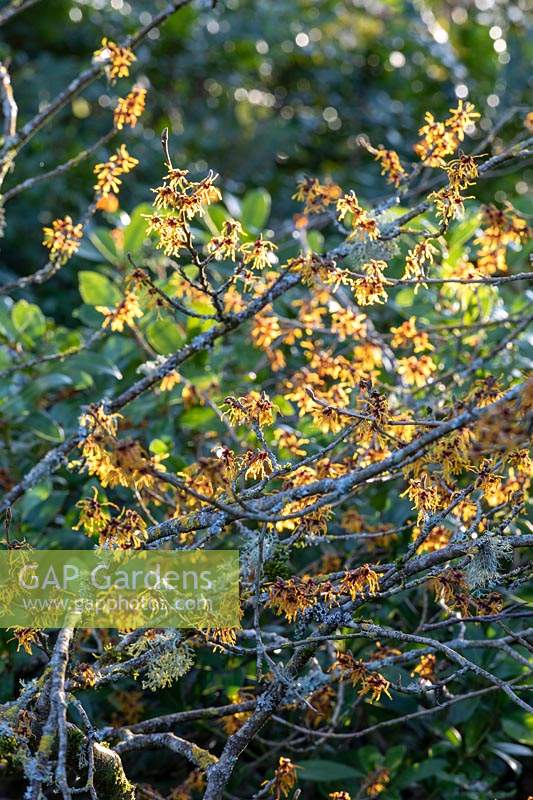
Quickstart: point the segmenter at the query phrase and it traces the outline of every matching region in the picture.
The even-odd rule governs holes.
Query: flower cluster
[[[336,202],[342,194],[341,188],[330,180],[322,184],[317,178],[305,177],[297,183],[297,190],[292,199],[305,203],[304,208],[304,213],[308,214],[324,212],[331,204]]]
[[[429,652],[428,654],[422,655],[419,661],[412,671],[410,676],[414,677],[417,676],[421,679],[433,682],[435,678],[436,665],[437,661],[436,656]]]
[[[414,504],[419,513],[418,521],[420,522],[424,515],[434,512],[440,508],[443,502],[442,491],[436,483],[432,483],[430,478],[427,473],[423,473],[421,478],[410,480],[407,488],[401,496],[407,495]]]
[[[223,222],[220,235],[214,237],[208,242],[207,247],[208,252],[212,254],[216,260],[228,259],[235,261],[240,248],[240,244],[243,234],[243,230],[240,222],[232,218],[228,218]]]
[[[518,247],[528,239],[530,233],[528,224],[524,218],[519,215],[509,206],[503,209],[499,209],[493,205],[488,205],[483,212],[483,225],[482,232],[473,242],[479,246],[476,263],[481,275],[489,276],[497,272],[507,272],[508,267],[506,257],[507,248],[511,246]]]
[[[389,282],[384,278],[383,271],[387,266],[387,262],[372,259],[365,266],[365,272],[364,276],[357,279],[354,284],[354,292],[357,303],[362,306],[371,305],[377,303],[384,303],[388,297],[385,287]]]
[[[346,678],[351,681],[352,686],[360,686],[358,692],[360,696],[369,694],[373,702],[379,702],[383,693],[391,699],[389,690],[390,686],[390,682],[379,673],[374,671],[369,671],[362,660],[356,660],[350,652],[337,652],[335,661],[330,668],[331,671],[338,671],[343,679]]]
[[[155,194],[154,206],[159,212],[147,216],[148,222],[148,233],[155,232],[158,238],[156,246],[169,256],[177,256],[182,250],[191,248],[192,244],[189,223],[196,215],[202,216],[207,206],[220,200],[222,195],[214,183],[217,176],[211,171],[201,180],[197,182],[187,180],[188,170],[170,167],[163,180],[162,185],[152,190]]]
[[[281,798],[287,797],[290,791],[296,783],[297,779],[297,772],[298,766],[293,763],[290,759],[282,756],[280,758],[272,781],[264,781],[264,783],[269,784],[269,793],[277,800],[281,800]]]
[[[114,123],[116,130],[121,130],[126,126],[135,127],[138,120],[144,112],[146,99],[146,89],[136,84],[125,98],[119,98],[113,114]]]
[[[38,644],[40,640],[39,638],[40,630],[35,628],[15,627],[10,630],[13,632],[14,638],[17,642],[17,651],[22,647],[28,655],[32,655],[32,644]]]
[[[403,378],[407,385],[422,387],[426,385],[428,381],[437,370],[437,366],[431,357],[427,355],[423,355],[419,357],[414,356],[398,359],[398,372]]]
[[[244,265],[250,265],[252,269],[261,270],[268,268],[271,262],[272,257],[277,247],[273,242],[263,239],[262,234],[252,242],[247,242],[241,245],[241,251]]]
[[[433,192],[428,196],[428,200],[434,203],[437,217],[441,220],[442,226],[446,229],[451,221],[462,218],[465,212],[464,203],[465,198],[460,194],[458,190],[449,185],[439,190]]]
[[[120,513],[115,517],[108,519],[99,531],[99,538],[98,542],[100,546],[116,548],[124,550],[129,549],[139,549],[147,538],[146,527],[146,523],[140,515],[133,509],[122,509]]]
[[[80,509],[79,520],[77,524],[73,526],[73,530],[79,530],[83,528],[85,534],[90,537],[95,535],[99,535],[106,527],[111,519],[111,515],[110,508],[118,508],[115,504],[108,501],[103,501],[99,500],[97,487],[93,487],[93,494],[92,498],[81,499],[76,503],[76,507]]]
[[[381,167],[381,174],[387,176],[387,181],[397,187],[407,178],[407,173],[401,162],[397,152],[396,151],[387,149],[382,146],[375,148],[367,141],[363,141],[363,146],[373,155],[375,160],[379,162]]]
[[[236,398],[229,396],[225,398],[224,403],[227,408],[226,414],[229,420],[232,425],[252,425],[256,424],[260,427],[271,425],[274,420],[274,415],[275,407],[264,392],[252,391],[246,395]]]
[[[131,440],[121,441],[117,439],[117,430],[119,415],[107,415],[101,406],[91,406],[80,419],[80,427],[87,432],[80,444],[83,458],[80,466],[86,469],[89,474],[97,476],[103,487],[123,486],[139,489],[150,487],[154,485],[154,472],[161,470],[162,455],[149,455],[137,441]],[[106,519],[105,511],[102,516]]]
[[[425,265],[434,263],[434,256],[438,251],[428,238],[414,245],[416,246],[408,252],[406,259],[403,279],[408,279],[422,280],[426,277],[425,270]],[[415,290],[418,289],[418,285]]]
[[[244,454],[243,463],[245,478],[252,480],[262,480],[272,474],[274,467],[270,454],[263,450],[249,450]]]
[[[52,264],[63,265],[76,253],[79,248],[83,233],[83,227],[81,223],[74,225],[71,217],[67,215],[64,219],[57,219],[52,222],[50,227],[43,228],[44,239],[43,244],[50,252],[49,257]]]
[[[105,197],[111,193],[118,194],[122,183],[120,176],[128,173],[139,163],[137,159],[131,156],[128,152],[126,147],[123,143],[107,161],[96,164],[93,171],[97,179],[94,189],[98,197]]]
[[[393,347],[405,347],[412,346],[415,353],[423,352],[425,350],[435,350],[431,344],[427,333],[417,329],[415,316],[412,316],[398,327],[391,327],[391,332],[393,336],[391,343]]]
[[[379,228],[376,220],[370,217],[367,212],[361,207],[357,198],[353,190],[339,199],[336,206],[339,220],[342,221],[349,213],[352,230],[348,237],[348,241],[365,234],[370,239],[376,239],[379,234]]]
[[[450,188],[457,192],[464,190],[470,186],[475,184],[475,180],[478,176],[478,169],[475,156],[461,154],[459,158],[448,162],[444,167],[444,171],[446,172]]]
[[[299,614],[314,606],[318,601],[318,594],[319,590],[317,585],[313,579],[308,577],[303,579],[299,578],[292,578],[286,581],[279,579],[269,587],[269,598],[267,602],[268,606],[274,609],[277,614],[283,614],[289,622],[294,621]]]
[[[362,787],[364,790],[367,797],[376,797],[386,791],[391,779],[390,772],[387,768],[382,767],[375,770],[366,778]]]
[[[374,595],[379,591],[379,578],[375,571],[371,568],[369,564],[364,564],[359,567],[345,573],[339,586],[339,592],[342,594],[348,594],[353,601],[359,596],[365,596],[365,594]]]
[[[437,121],[431,113],[427,112],[425,116],[425,125],[420,128],[419,133],[422,138],[414,147],[415,152],[425,165],[431,167],[444,167],[446,156],[452,155],[457,150],[459,143],[463,141],[467,130],[480,115],[475,110],[473,104],[460,100],[456,109],[450,109],[451,116],[443,122]]]
[[[127,47],[121,46],[110,40],[104,37],[101,43],[101,48],[94,52],[94,59],[97,61],[103,61],[107,63],[106,71],[110,80],[114,81],[118,78],[127,77],[129,74],[129,68],[136,58],[133,52]]]
[[[111,331],[115,331],[122,332],[126,326],[134,327],[135,323],[135,319],[143,317],[143,312],[139,304],[137,296],[132,292],[127,292],[121,300],[117,302],[116,306],[112,308],[105,306],[96,306],[96,310],[105,316],[102,325],[105,328],[109,327]]]

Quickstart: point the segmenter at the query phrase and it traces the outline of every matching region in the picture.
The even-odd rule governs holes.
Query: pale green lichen
[[[95,767],[94,778],[94,785],[98,797],[107,800],[135,800],[135,787],[127,778],[124,772],[120,756],[103,743],[93,743],[94,763]],[[86,760],[87,739],[81,730],[69,724],[68,729],[68,763],[77,773]]]
[[[187,673],[192,667],[194,663],[194,657],[189,645],[183,644],[173,649],[154,656],[153,660],[149,663],[142,686],[153,691],[169,686],[175,681]]]
[[[199,768],[205,771],[211,766],[212,766],[218,762],[218,758],[210,753],[206,750],[198,746],[193,744],[192,747],[192,758]]]

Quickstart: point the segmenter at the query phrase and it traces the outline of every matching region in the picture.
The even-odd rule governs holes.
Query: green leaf
[[[195,429],[203,428],[212,424],[213,420],[216,416],[212,409],[203,407],[195,407],[187,410],[180,416],[180,425],[186,426]]]
[[[314,230],[308,231],[307,238],[308,244],[312,251],[317,252],[321,252],[324,246],[324,237],[320,231]]]
[[[385,760],[385,765],[391,770],[396,770],[400,765],[407,751],[407,747],[403,745],[396,745],[396,746],[389,748],[386,753]]]
[[[147,236],[146,232],[147,222],[144,215],[152,213],[153,209],[148,203],[144,203],[137,206],[133,211],[130,217],[130,221],[124,230],[124,253],[131,253],[133,257],[139,252]]]
[[[159,455],[170,454],[170,448],[168,443],[159,438],[156,438],[151,441],[149,445],[149,450],[153,453]]]
[[[454,226],[449,236],[448,249],[448,256],[447,261],[454,266],[460,259],[464,252],[464,245],[474,234],[480,223],[480,214],[475,214]]]
[[[112,236],[110,231],[102,228],[100,228],[89,233],[89,239],[91,243],[98,251],[105,260],[116,266],[120,263],[121,260],[118,253],[116,243]]]
[[[429,759],[414,766],[404,771],[398,779],[398,788],[403,788],[412,784],[417,783],[428,778],[442,777],[446,773],[447,763],[444,759]]]
[[[245,229],[254,232],[258,232],[263,229],[270,215],[271,201],[270,195],[266,189],[259,188],[247,192],[242,202],[241,221]]]
[[[454,727],[448,727],[444,733],[444,735],[449,742],[455,747],[460,747],[462,743],[462,737],[460,732]]]
[[[101,305],[109,307],[113,306],[119,301],[121,296],[117,287],[104,275],[98,272],[92,271],[80,271],[79,276],[79,291],[82,298],[85,303],[92,306]]]
[[[298,770],[299,777],[303,780],[318,782],[329,782],[347,780],[357,778],[362,774],[354,768],[339,762],[317,759],[311,760],[299,761],[298,766],[302,769]]]
[[[533,715],[529,714],[524,714],[521,720],[510,718],[506,718],[502,719],[502,727],[506,734],[515,740],[524,744],[533,745]]]
[[[174,321],[167,319],[159,319],[149,324],[146,329],[146,333],[148,341],[159,354],[168,355],[178,350],[185,340],[183,333]]]
[[[292,405],[284,396],[280,395],[276,395],[272,401],[275,406],[279,409],[280,414],[287,416],[292,416],[295,412],[294,408]]]
[[[17,331],[22,334],[26,334],[29,338],[33,340],[43,335],[46,328],[46,320],[40,308],[36,305],[28,302],[23,299],[17,302],[14,306],[11,313],[11,319],[14,326]]]
[[[204,221],[209,230],[212,235],[218,235],[222,228],[223,223],[230,216],[227,210],[220,204],[216,204],[206,208],[204,217]]]
[[[63,441],[64,436],[62,428],[47,414],[43,412],[35,412],[25,419],[25,427],[33,432],[38,437],[47,441],[57,443]]]
[[[402,308],[409,308],[413,306],[414,300],[414,290],[410,287],[404,287],[396,294],[394,300],[396,305]]]

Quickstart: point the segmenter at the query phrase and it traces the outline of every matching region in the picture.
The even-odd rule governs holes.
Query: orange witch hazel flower
[[[277,800],[287,797],[297,780],[297,772],[298,766],[293,763],[290,759],[282,756],[279,760],[278,766],[275,771],[273,781],[264,780],[263,784],[269,784],[269,793]]]
[[[380,768],[371,773],[365,780],[364,785],[365,793],[367,797],[376,797],[384,792],[391,780],[389,770],[385,768]]]
[[[377,574],[367,563],[355,569],[347,572],[346,572],[339,587],[340,594],[349,594],[353,601],[359,595],[364,595],[366,590],[371,595],[376,594],[379,590],[379,579]]]

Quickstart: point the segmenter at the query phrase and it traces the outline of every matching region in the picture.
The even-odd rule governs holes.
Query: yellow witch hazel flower
[[[422,331],[418,331],[416,325],[416,317],[412,316],[397,327],[391,327],[391,332],[393,336],[391,343],[393,347],[407,347],[411,344],[415,353],[423,352],[425,350],[435,350],[430,341],[427,333]]]
[[[226,413],[232,425],[248,424],[250,425],[255,423],[262,427],[273,424],[274,418],[274,412],[276,408],[264,392],[260,393],[254,390],[238,399],[231,396],[226,397],[224,403],[227,407]]]
[[[101,434],[106,434],[110,436],[116,436],[118,429],[118,422],[123,416],[117,413],[108,414],[101,405],[93,404],[88,407],[86,412],[81,415],[79,419],[80,427],[89,431]]]
[[[382,146],[375,148],[367,141],[363,139],[362,144],[368,152],[374,155],[374,160],[379,162],[381,167],[381,174],[387,176],[387,181],[397,187],[399,187],[402,181],[407,177],[407,173],[402,164],[396,151],[387,149]]]
[[[264,451],[254,451],[248,450],[244,456],[245,474],[245,478],[252,480],[261,480],[269,476],[273,471],[273,465],[268,453]]]
[[[437,366],[431,357],[427,355],[423,355],[419,357],[413,356],[405,358],[399,359],[397,368],[398,372],[403,378],[407,385],[413,385],[419,388],[423,387],[428,381],[437,369]]]
[[[350,193],[346,194],[337,201],[337,209],[339,221],[343,221],[347,214],[351,214],[351,224],[352,230],[347,239],[351,240],[357,237],[365,234],[371,239],[376,239],[379,234],[379,228],[377,222],[369,216],[367,212],[361,207],[353,189]]]
[[[108,161],[96,164],[93,170],[98,182],[93,186],[98,197],[104,197],[112,193],[117,194],[120,190],[121,181],[119,176],[129,173],[139,162],[136,158],[132,157],[127,150],[126,146],[123,143],[116,151],[114,155],[109,158]]]
[[[246,243],[240,246],[243,254],[243,260],[244,264],[250,264],[252,269],[261,270],[270,267],[272,255],[277,248],[275,244],[267,240],[263,240],[262,234],[254,241]]]
[[[148,221],[147,234],[153,232],[159,237],[155,246],[169,256],[178,256],[182,250],[189,250],[192,245],[192,236],[189,223],[195,216],[203,216],[207,206],[220,200],[221,194],[218,188],[214,185],[217,175],[211,171],[199,182],[190,181],[187,177],[189,170],[171,167],[164,178],[162,185],[152,190],[155,195],[153,204],[158,213],[146,215]]]
[[[135,85],[125,98],[119,98],[114,113],[114,124],[117,130],[121,130],[124,126],[135,127],[138,120],[144,112],[146,99],[146,89],[139,85]]]
[[[459,100],[458,107],[450,110],[450,117],[443,122],[437,121],[431,113],[427,112],[425,116],[425,125],[420,128],[419,133],[422,138],[414,147],[415,152],[425,165],[431,167],[443,167],[445,163],[445,157],[453,154],[457,150],[459,143],[463,141],[468,129],[480,115],[475,109],[473,104]]]
[[[124,297],[113,309],[105,306],[97,306],[95,307],[98,312],[104,314],[105,318],[102,324],[103,328],[109,327],[113,331],[123,332],[125,325],[133,326],[136,318],[141,318],[143,314],[138,302],[136,295],[132,292],[127,292]]]
[[[240,222],[231,218],[224,221],[220,235],[212,238],[208,244],[207,249],[209,253],[213,254],[216,260],[229,259],[235,261],[240,244],[240,239],[243,234],[243,230]]]
[[[371,259],[364,269],[365,273],[364,277],[358,278],[354,284],[354,293],[358,304],[362,306],[378,303],[382,304],[387,300],[388,296],[384,286],[389,283],[384,277],[383,271],[387,266],[387,262]]]
[[[64,264],[78,251],[83,234],[83,227],[81,223],[74,225],[71,217],[67,215],[64,219],[56,219],[52,222],[50,227],[44,227],[43,232],[44,236],[43,245],[49,249],[50,253],[49,257],[51,263],[60,265]]]
[[[132,549],[140,549],[147,536],[146,527],[146,523],[140,515],[133,509],[122,509],[118,516],[108,519],[106,523],[99,531],[99,545],[125,550]]]
[[[414,248],[410,250],[407,254],[403,279],[410,279],[423,280],[425,276],[425,263],[433,264],[434,260],[434,256],[438,251],[428,238],[416,244]],[[415,286],[415,294],[419,287]]]
[[[316,213],[326,211],[328,206],[339,199],[342,194],[342,189],[336,184],[329,180],[323,184],[316,178],[306,177],[297,182],[297,191],[291,198],[301,202],[305,202],[304,211],[305,214]]]
[[[104,62],[108,64],[106,69],[109,79],[113,82],[118,78],[127,77],[129,74],[129,68],[136,59],[136,57],[130,48],[122,46],[104,37],[101,43],[101,48],[94,52],[93,56],[94,60]]]
[[[96,487],[93,487],[93,494],[92,498],[82,499],[75,504],[80,510],[80,514],[78,524],[73,526],[74,531],[82,529],[87,536],[99,535],[106,526],[111,518],[111,514],[109,508],[117,508],[116,504],[106,501],[100,501],[98,498],[98,491]]]

